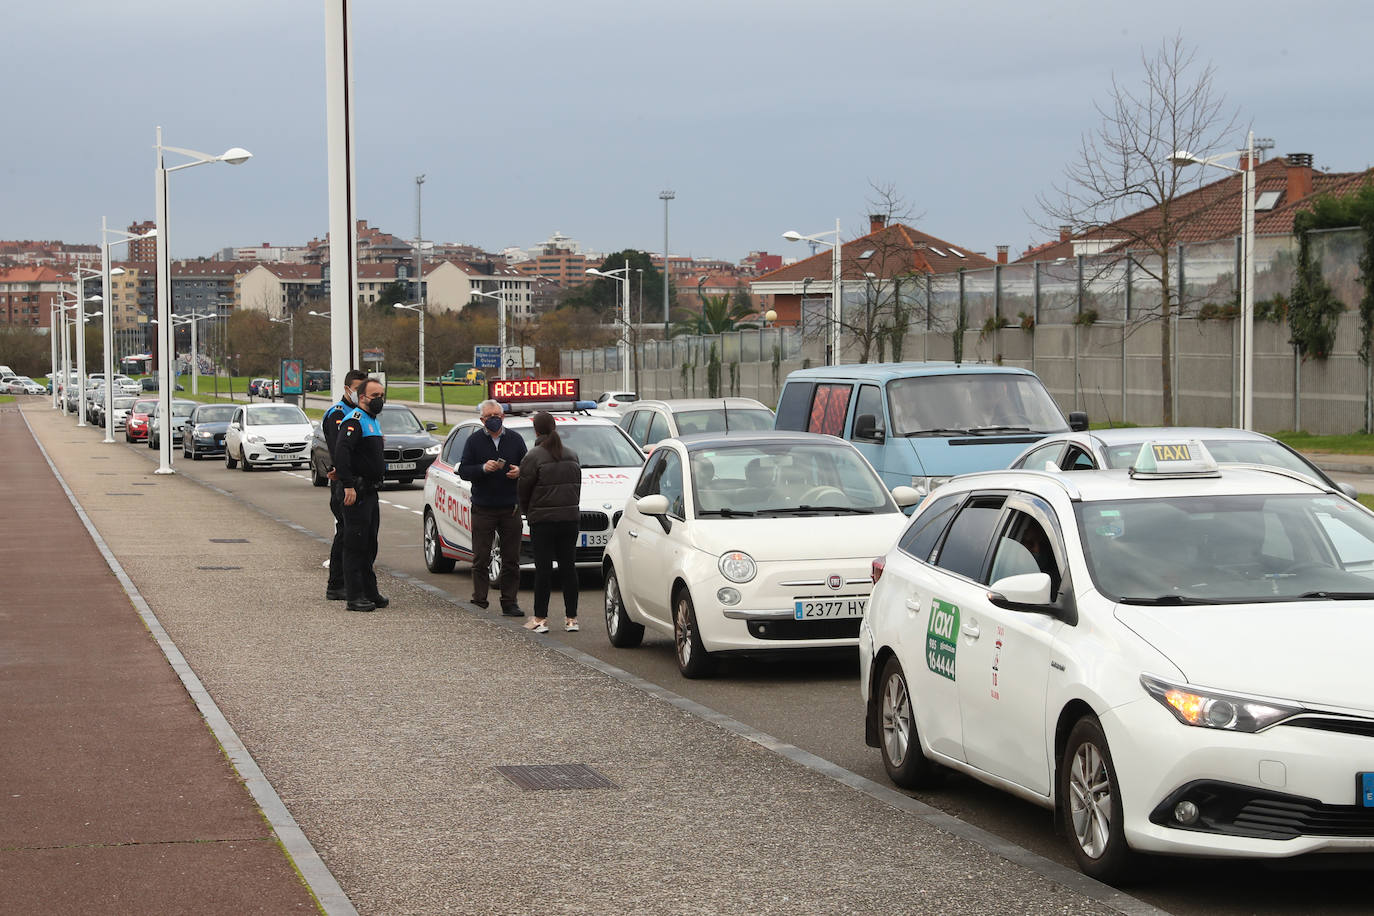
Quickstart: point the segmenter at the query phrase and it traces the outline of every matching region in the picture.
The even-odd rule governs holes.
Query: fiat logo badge
[[[837,590],[843,587],[844,581],[842,577],[838,575],[830,575],[828,579],[828,586],[833,590]]]

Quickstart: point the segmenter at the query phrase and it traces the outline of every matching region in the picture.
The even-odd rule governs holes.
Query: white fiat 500
[[[710,673],[714,654],[853,647],[871,588],[871,557],[888,549],[907,521],[898,505],[914,504],[920,497],[910,486],[888,492],[874,470],[848,441],[819,434],[769,431],[695,435],[661,440],[646,464],[608,548],[604,566],[606,627],[611,643],[621,648],[639,645],[646,626],[674,637],[680,673],[691,679]]]
[[[613,420],[580,412],[553,413],[561,439],[578,456],[582,470],[580,527],[575,560],[579,567],[600,568],[603,552],[642,466],[645,456]],[[471,483],[458,476],[458,465],[468,437],[484,429],[476,418],[455,426],[443,444],[440,456],[430,467],[425,480],[423,547],[427,569],[436,573],[452,571],[456,560],[472,561]],[[503,428],[517,434],[532,448],[535,438],[531,416],[506,415]],[[521,551],[521,569],[533,569],[533,556],[526,522]],[[490,576],[493,583],[500,577],[501,561],[498,535],[492,550]]]
[[[1072,474],[1015,470],[965,475],[933,492],[891,551],[873,565],[880,574],[859,638],[867,743],[880,748],[889,777],[903,788],[927,787],[948,767],[1056,811],[1082,871],[1113,882],[1128,876],[1136,852],[1241,857],[1285,857],[1311,852],[1374,851],[1374,689],[1364,635],[1374,631],[1374,515],[1338,491],[1289,470],[1217,466],[1200,442],[1145,443],[1131,469]]]
[[[312,426],[303,411],[294,405],[269,403],[240,406],[236,408],[225,434],[225,462],[228,469],[239,467],[245,472],[257,467],[288,465],[304,467],[308,464]]]

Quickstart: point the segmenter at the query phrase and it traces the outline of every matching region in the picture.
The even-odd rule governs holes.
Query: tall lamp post
[[[155,170],[156,231],[158,240],[156,265],[157,313],[162,320],[158,327],[158,358],[159,400],[161,404],[159,465],[154,474],[171,474],[172,437],[170,429],[172,375],[171,371],[173,330],[170,279],[170,235],[168,228],[167,176],[171,172],[211,162],[225,162],[236,165],[251,159],[251,153],[239,147],[230,148],[218,156],[187,149],[167,146],[162,143],[162,131],[159,125],[156,129]],[[164,152],[177,153],[193,160],[170,168],[165,165]]]
[[[1192,165],[1212,166],[1243,175],[1242,205],[1243,217],[1241,314],[1241,386],[1240,427],[1247,430],[1254,429],[1253,401],[1254,389],[1254,293],[1256,270],[1254,255],[1255,231],[1255,135],[1249,131],[1246,149],[1204,158],[1200,158],[1184,150],[1176,150],[1167,160],[1176,167]],[[1245,156],[1245,169],[1222,164],[1224,160],[1239,156]]]
[[[837,365],[841,364],[840,345],[840,324],[842,320],[842,250],[840,221],[837,217],[835,230],[807,235],[803,235],[793,230],[783,233],[783,239],[794,242],[803,240],[823,244],[830,244],[832,249],[832,282],[831,301],[827,316],[827,365]],[[833,242],[824,242],[824,237],[833,235]]]
[[[85,302],[103,302],[103,296],[93,295],[89,298],[84,295],[84,284],[87,277],[101,275],[101,271],[77,266],[74,272],[77,285],[77,299],[80,304],[82,317],[76,324],[77,380],[78,427],[87,427],[84,407],[85,403],[86,385],[85,309]],[[108,390],[110,378],[106,376],[106,387]]]
[[[425,322],[425,309],[422,301],[414,304],[395,303],[392,307],[417,313],[418,317],[418,352],[417,367],[419,379],[419,404],[424,405],[425,383],[425,336],[424,332]]]
[[[477,296],[498,300],[498,348],[499,354],[497,372],[499,378],[504,380],[506,376],[506,316],[507,300],[504,294],[506,290],[499,290],[494,293],[473,289],[470,294]]]
[[[104,308],[106,315],[103,330],[105,388],[104,397],[105,437],[102,441],[108,444],[116,443],[113,435],[114,425],[113,392],[111,383],[114,373],[114,324],[117,317],[111,280],[114,276],[124,274],[123,268],[111,268],[111,250],[113,246],[156,236],[156,228],[140,235],[107,228],[106,217],[102,216],[101,241],[103,293],[107,300]],[[111,240],[107,239],[111,233],[123,237]]]
[[[587,275],[616,280],[621,283],[621,300],[623,304],[620,311],[621,326],[617,346],[621,371],[621,383],[623,389],[628,390],[630,386],[629,365],[625,357],[630,295],[630,268],[627,258],[623,267],[608,271],[602,271],[596,268],[589,268],[585,271]]]
[[[675,192],[671,190],[660,191],[659,197],[664,203],[664,242],[663,265],[663,305],[664,339],[668,340],[669,332],[669,255],[668,232],[668,202],[675,199]]]

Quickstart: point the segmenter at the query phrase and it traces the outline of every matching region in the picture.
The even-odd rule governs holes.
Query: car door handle
[[[963,624],[961,627],[961,632],[967,637],[974,640],[978,639],[981,634],[980,628],[974,624]]]
[[[635,531],[631,530],[627,532],[629,537],[634,538],[638,538],[639,534]]]

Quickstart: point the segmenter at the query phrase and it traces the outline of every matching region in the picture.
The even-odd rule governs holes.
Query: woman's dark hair
[[[552,415],[544,410],[534,413],[532,420],[533,429],[539,440],[538,444],[545,448],[555,461],[562,460],[564,456],[564,447],[556,428],[556,423]]]

